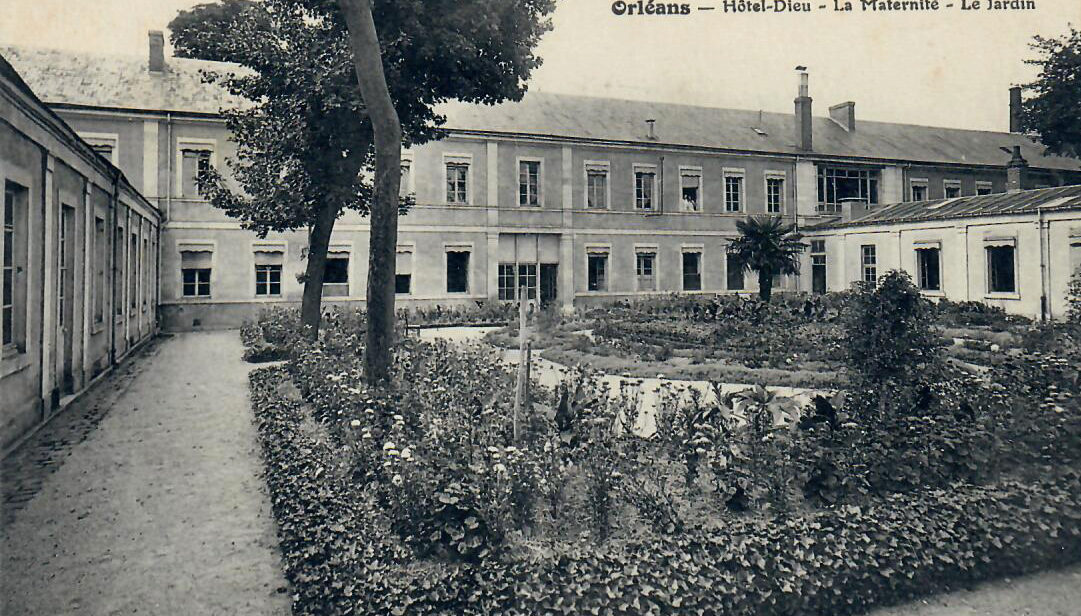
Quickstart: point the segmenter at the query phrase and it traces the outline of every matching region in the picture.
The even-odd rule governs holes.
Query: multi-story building
[[[540,300],[569,306],[651,294],[754,291],[755,280],[727,263],[725,248],[740,217],[771,214],[806,226],[839,216],[849,203],[879,204],[1006,191],[1008,150],[1017,146],[1028,161],[1032,186],[1081,183],[1078,161],[1043,155],[1042,147],[1018,132],[957,130],[856,120],[854,102],[832,106],[827,117],[814,116],[804,73],[792,115],[529,92],[522,101],[491,106],[450,103],[445,106],[448,136],[405,153],[403,187],[415,195],[416,205],[400,220],[396,286],[403,304],[509,300],[523,283]],[[299,302],[306,243],[305,230],[260,239],[201,199],[194,180],[206,165],[222,168],[235,151],[218,110],[240,103],[201,79],[200,70],[236,70],[232,65],[164,57],[162,34],[151,33],[148,59],[110,58],[52,51],[0,48],[52,108],[133,178],[142,178],[142,190],[163,213],[161,313],[167,328],[234,325],[268,305]],[[367,264],[368,221],[349,212],[338,221],[332,241],[324,297],[334,302],[363,302]],[[810,276],[780,282],[782,288],[811,288]]]
[[[0,57],[0,183],[5,193],[0,207],[3,229],[0,240],[3,271],[0,358],[0,453],[48,418],[157,331],[159,212],[137,192],[120,171],[92,149],[60,117],[39,100],[6,60]]]

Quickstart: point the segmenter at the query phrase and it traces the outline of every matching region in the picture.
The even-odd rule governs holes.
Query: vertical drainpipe
[[[664,163],[665,157],[661,154],[659,161],[658,186],[658,212],[664,212]]]

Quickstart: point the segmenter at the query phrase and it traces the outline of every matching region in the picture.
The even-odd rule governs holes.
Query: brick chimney
[[[809,95],[808,74],[805,67],[800,66],[795,70],[799,71],[799,83],[798,96],[794,99],[795,109],[795,145],[799,150],[812,151],[812,99]]]
[[[149,31],[148,35],[149,41],[149,58],[148,67],[151,72],[162,72],[165,66],[164,55],[164,37],[162,31]]]
[[[1007,192],[1017,192],[1027,188],[1028,163],[1022,156],[1019,145],[1013,145],[1011,158],[1007,165]]]
[[[1009,131],[1012,133],[1022,133],[1021,124],[1022,88],[1018,86],[1014,86],[1009,89]]]
[[[852,101],[847,101],[830,107],[829,110],[830,117],[847,131],[852,133],[855,129],[855,103]]]

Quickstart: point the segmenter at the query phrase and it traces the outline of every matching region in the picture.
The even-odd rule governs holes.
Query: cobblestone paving
[[[247,394],[248,365],[240,361],[241,347],[235,331],[185,334],[155,342],[60,415],[3,461],[3,531],[0,537],[0,614],[103,614],[223,614],[290,614],[289,589],[284,579]]]

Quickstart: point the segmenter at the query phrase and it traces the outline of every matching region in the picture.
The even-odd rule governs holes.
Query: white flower
[[[996,344],[992,344],[991,346],[990,344],[990,351],[993,352],[999,352],[1001,348],[1000,345]]]
[[[350,426],[355,428],[360,426],[361,422],[357,419],[354,419],[350,422]]]
[[[408,460],[412,457],[410,448],[406,447],[401,452],[401,456],[404,460]]]
[[[401,476],[402,475],[396,474],[391,479],[392,483],[396,486],[400,486],[403,484],[403,480]]]
[[[396,445],[391,441],[387,441],[383,446],[383,450],[386,451],[392,450],[396,449]]]
[[[502,463],[498,463],[493,466],[493,471],[499,473],[504,473],[508,470],[506,468]]]

